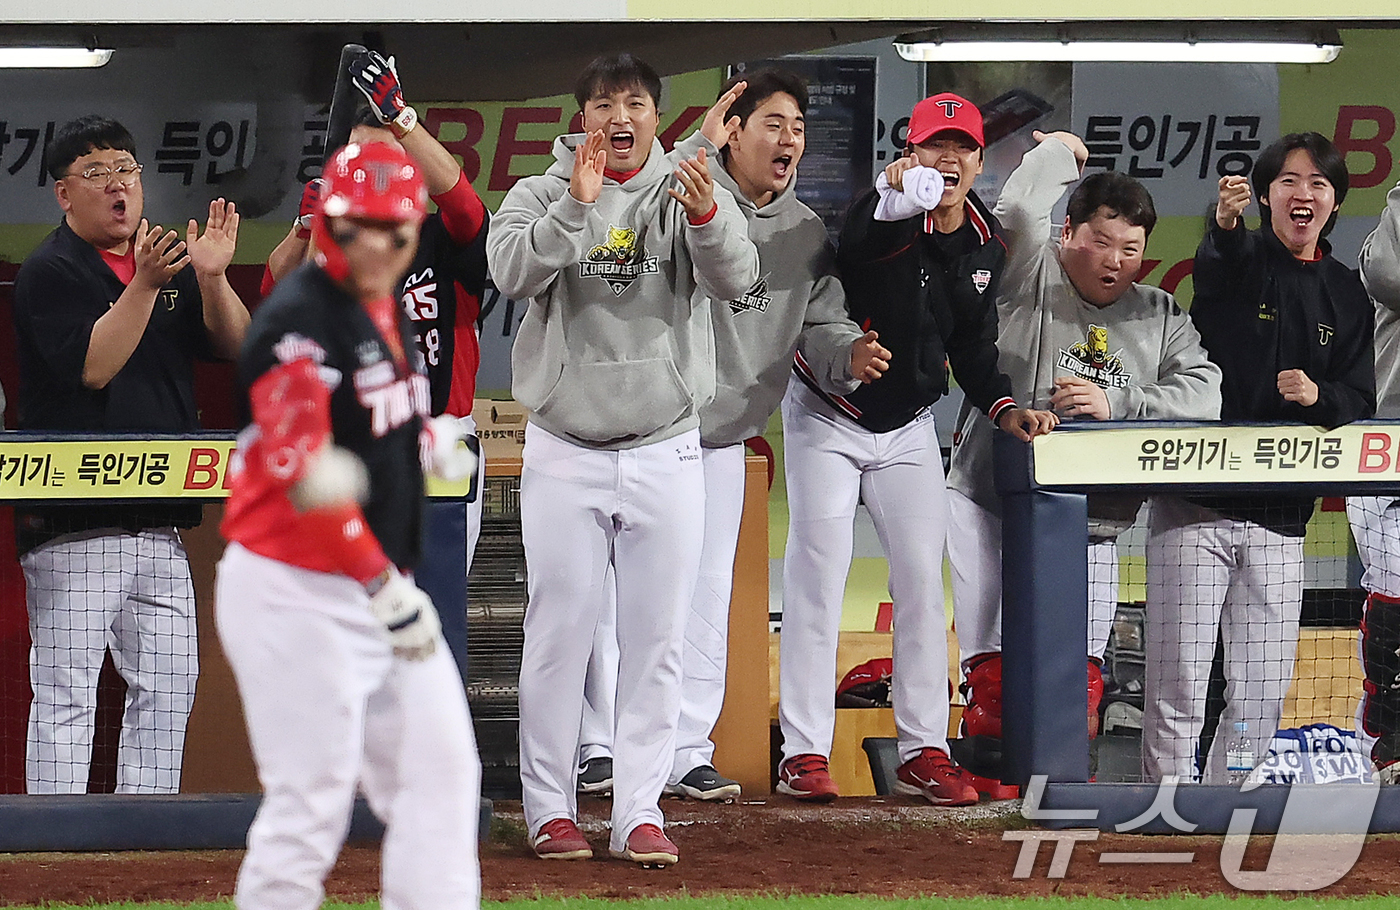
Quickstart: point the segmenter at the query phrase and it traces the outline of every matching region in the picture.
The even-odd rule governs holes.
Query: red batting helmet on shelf
[[[364,145],[352,143],[339,150],[325,166],[322,176],[324,183],[312,230],[319,264],[334,280],[344,280],[348,274],[348,264],[329,227],[330,218],[344,217],[402,223],[420,223],[427,215],[427,192],[418,167],[401,148],[391,144],[375,142]]]

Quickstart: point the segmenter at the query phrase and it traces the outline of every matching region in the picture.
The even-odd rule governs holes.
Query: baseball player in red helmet
[[[909,123],[910,154],[886,168],[873,188],[854,202],[840,236],[837,260],[850,316],[862,330],[873,330],[891,354],[884,377],[842,396],[827,393],[801,352],[782,405],[791,521],[784,565],[779,718],[784,740],[778,790],[802,800],[826,801],[838,795],[828,765],[834,726],[837,635],[853,543],[853,518],[858,501],[866,504],[889,562],[889,584],[894,603],[893,694],[900,761],[896,790],[943,805],[967,805],[979,799],[966,771],[952,763],[948,753],[948,668],[941,564],[949,518],[942,459],[931,406],[947,390],[948,363],[971,401],[1002,429],[1026,441],[1058,423],[1054,413],[1018,408],[1008,377],[997,368],[995,300],[1007,252],[995,219],[971,188],[982,168],[983,126],[981,112],[967,100],[945,92],[916,105]]]
[[[476,466],[452,418],[429,420],[428,380],[394,288],[414,256],[428,198],[418,168],[401,150],[382,144],[348,145],[332,158],[315,224],[316,259],[281,282],[257,312],[239,359],[239,379],[248,391],[252,422],[241,435],[223,531],[230,543],[218,570],[216,622],[240,692],[264,798],[253,824],[235,895],[239,907],[311,910],[321,904],[324,880],[343,841],[358,785],[386,826],[383,848],[383,902],[390,906],[470,908],[479,902],[479,872],[475,861],[480,769],[462,685],[441,638],[435,607],[409,575],[419,556],[425,467],[449,479],[461,479]]]

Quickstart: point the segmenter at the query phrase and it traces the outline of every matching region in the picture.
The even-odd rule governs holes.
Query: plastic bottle
[[[1255,765],[1254,744],[1249,734],[1247,721],[1234,723],[1234,732],[1226,747],[1227,780],[1230,785],[1239,786],[1246,782]]]

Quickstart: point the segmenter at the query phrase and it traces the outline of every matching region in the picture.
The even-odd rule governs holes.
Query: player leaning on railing
[[[1080,181],[1080,170],[1090,155],[1081,138],[1067,132],[1034,134],[1039,143],[1008,178],[994,210],[1008,244],[1007,267],[998,300],[1000,368],[1008,374],[1016,399],[1056,410],[1063,420],[1217,419],[1220,407],[1220,370],[1207,359],[1197,331],[1169,293],[1137,281],[1156,216],[1152,198],[1143,184],[1124,174],[1100,171]],[[1001,739],[1001,503],[993,484],[992,428],[965,403],[955,439],[949,477],[951,522],[960,532],[949,536],[956,624],[963,666],[967,673],[963,736]],[[1101,665],[1117,603],[1118,562],[1116,536],[1132,524],[1143,498],[1129,494],[1090,497],[1087,679],[1090,734],[1097,732],[1097,710],[1103,691]],[[1075,184],[1063,224],[1052,233],[1052,210],[1067,188]]]
[[[1360,585],[1368,592],[1361,633],[1365,693],[1359,710],[1358,733],[1377,738],[1370,752],[1383,783],[1400,781],[1400,499],[1394,496],[1348,497],[1347,512],[1364,570]],[[1359,273],[1374,304],[1375,320],[1374,352],[1377,401],[1376,417],[1391,420],[1400,419],[1400,186],[1390,191],[1379,223],[1363,244]]]
[[[1291,421],[1332,428],[1374,414],[1373,308],[1357,273],[1332,257],[1326,239],[1350,184],[1344,159],[1330,141],[1316,132],[1284,135],[1260,154],[1251,177],[1222,176],[1216,207],[1195,257],[1192,317],[1211,359],[1222,369],[1222,420]],[[1229,732],[1238,721],[1247,724],[1255,755],[1262,755],[1277,726],[1293,670],[1303,589],[1303,539],[1315,497],[1282,494],[1160,497],[1152,505],[1147,552],[1146,665],[1143,758],[1144,777],[1154,781],[1170,775],[1193,781],[1200,766],[1205,783],[1226,782],[1225,736],[1217,735],[1203,764],[1196,753],[1205,715],[1206,689],[1218,633],[1224,645],[1225,706],[1217,729]],[[1241,218],[1253,195],[1259,198],[1262,220],[1259,230],[1247,231]]]

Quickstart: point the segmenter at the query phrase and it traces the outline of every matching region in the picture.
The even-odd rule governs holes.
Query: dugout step
[[[164,795],[96,794],[40,794],[0,796],[0,853],[140,850],[235,849],[246,847],[247,833],[261,800],[260,794],[190,794]],[[347,843],[375,843],[382,837],[384,828],[363,799],[355,800]],[[493,810],[491,800],[481,799],[479,839],[489,838]]]

